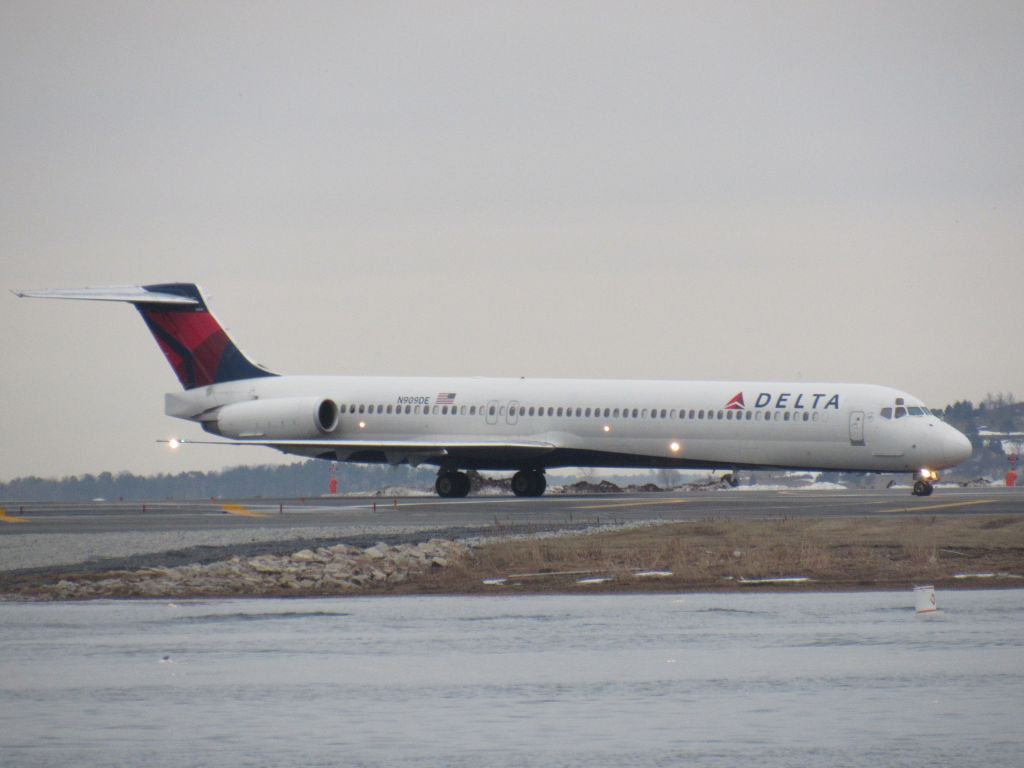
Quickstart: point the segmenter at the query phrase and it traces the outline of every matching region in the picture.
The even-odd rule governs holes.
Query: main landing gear
[[[441,470],[435,482],[435,489],[438,495],[443,498],[461,498],[467,496],[470,490],[471,483],[467,473],[454,470]],[[511,481],[511,487],[514,495],[524,497],[539,497],[546,491],[546,481],[543,470],[521,470],[514,475]]]
[[[470,490],[470,480],[468,475],[464,472],[452,471],[444,471],[439,473],[435,483],[435,489],[438,495],[443,498],[461,498],[467,496]]]
[[[913,487],[912,494],[916,496],[930,496],[934,490],[933,483],[938,481],[939,477],[936,472],[927,469],[923,469],[914,475],[915,479]]]
[[[539,497],[546,491],[546,479],[542,471],[538,470],[521,470],[512,477],[511,484],[512,491],[516,496],[525,497]]]

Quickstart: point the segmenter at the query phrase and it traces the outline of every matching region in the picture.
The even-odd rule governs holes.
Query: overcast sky
[[[864,381],[904,388],[935,406],[1000,390],[1024,396],[1024,260],[1024,4],[1017,2],[680,2],[666,3],[18,2],[0,4],[0,274],[4,289],[194,281],[205,287],[215,311],[247,354],[281,373],[318,373]],[[135,311],[126,305],[19,300],[5,291],[0,300],[0,479],[103,471],[171,472],[274,460],[270,449],[210,448],[170,454],[155,438],[201,435],[198,427],[163,416],[163,394],[179,384]]]

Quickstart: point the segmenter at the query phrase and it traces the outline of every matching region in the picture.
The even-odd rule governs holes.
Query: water
[[[1024,752],[1024,630],[1024,591],[939,592],[940,614],[915,617],[911,591],[903,593],[592,596],[103,602],[80,604],[0,604],[0,762],[4,766],[392,766],[672,766],[1020,766]]]

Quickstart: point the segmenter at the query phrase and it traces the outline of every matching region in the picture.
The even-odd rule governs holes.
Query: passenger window
[[[446,404],[444,407],[443,405],[441,411],[442,415],[447,415],[448,413],[448,407]]]
[[[698,419],[704,420],[704,410],[700,410],[698,413]]]
[[[493,416],[494,415],[496,414],[496,407],[494,406],[490,406],[489,409],[489,415]]]
[[[576,417],[581,417],[582,415],[582,408],[577,407],[575,413]]]
[[[892,419],[892,407],[885,407],[880,410],[880,417],[887,419]]]
[[[805,412],[802,415],[804,423],[805,422],[809,421],[810,415],[809,413]]]
[[[558,407],[556,413],[557,416],[560,417],[563,415],[563,409],[562,407]]]
[[[727,411],[726,414],[726,419],[728,420],[732,420],[733,416],[733,411]]]
[[[591,415],[591,408],[586,408],[585,412],[584,413],[585,417],[590,417]]]
[[[469,411],[469,415],[472,416],[476,415],[476,406],[470,406]]]
[[[516,416],[516,406],[509,406],[509,408],[508,413],[510,417],[512,417]]]
[[[790,414],[787,410],[784,415],[784,419],[785,421],[789,421],[790,419]]]
[[[661,409],[660,414],[660,418],[666,418],[666,411],[665,409]],[[673,411],[673,417],[674,415],[674,409]]]
[[[633,418],[637,418],[639,413],[638,409],[634,408],[633,410],[632,408],[632,416]]]
[[[748,421],[751,420],[753,416],[753,412],[749,411],[747,411],[744,419]]]
[[[902,406],[896,407],[894,415],[896,419],[902,418],[907,415],[906,408]]]
[[[365,406],[362,404],[360,404],[358,410],[359,414],[361,414],[365,413]]]
[[[676,410],[672,409],[669,414],[669,418],[674,419],[676,418]]]
[[[717,413],[717,419],[719,420],[723,420],[724,416],[724,411],[720,409]]]
[[[531,406],[528,410],[528,415],[530,416],[534,416],[535,412],[535,407]]]

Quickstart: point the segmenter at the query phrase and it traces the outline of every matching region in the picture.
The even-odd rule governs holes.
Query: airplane
[[[127,302],[139,311],[184,389],[165,395],[165,414],[198,423],[206,432],[225,439],[187,442],[266,446],[288,454],[334,461],[438,466],[435,491],[444,498],[465,497],[471,489],[467,470],[514,470],[511,486],[517,496],[541,496],[546,488],[545,470],[562,467],[790,470],[913,473],[913,495],[930,496],[940,470],[954,466],[971,456],[971,442],[906,391],[870,384],[700,381],[280,375],[251,361],[237,347],[211,313],[200,289],[193,283],[13,292],[21,297]]]

